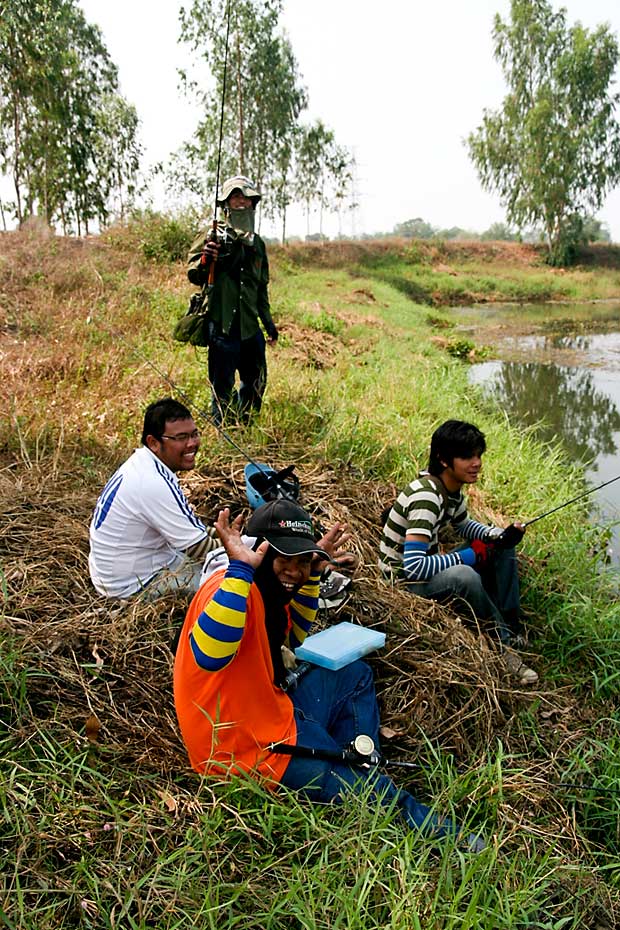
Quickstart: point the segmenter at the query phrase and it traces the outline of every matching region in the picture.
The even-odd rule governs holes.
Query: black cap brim
[[[265,536],[271,547],[276,550],[279,554],[286,556],[291,556],[309,554],[313,555],[317,554],[330,561],[332,557],[326,550],[320,548],[312,541],[308,539],[274,535],[270,534]]]

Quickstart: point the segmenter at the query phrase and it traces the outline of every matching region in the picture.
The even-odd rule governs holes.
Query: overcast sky
[[[458,226],[480,232],[505,218],[498,199],[483,192],[462,141],[480,122],[484,108],[498,107],[505,93],[500,70],[492,55],[491,31],[495,12],[507,18],[510,0],[441,0],[433,4],[416,0],[388,0],[366,4],[356,0],[284,0],[282,23],[290,39],[309,98],[308,120],[321,119],[335,132],[337,141],[353,150],[357,163],[356,187],[359,210],[342,222],[343,234],[392,230],[396,223],[419,216],[437,227]],[[187,65],[187,51],[177,43],[179,0],[79,0],[88,20],[101,26],[109,52],[119,68],[122,94],[136,106],[141,122],[141,135],[148,163],[163,160],[191,136],[197,112],[178,90],[177,67]],[[616,0],[568,0],[564,3],[570,23],[577,20],[590,29],[606,21],[620,35],[620,2]],[[620,188],[610,194],[599,216],[608,226],[615,241],[620,242]],[[289,233],[305,234],[305,221],[300,214],[289,217]],[[338,227],[335,217],[324,231],[335,235]]]

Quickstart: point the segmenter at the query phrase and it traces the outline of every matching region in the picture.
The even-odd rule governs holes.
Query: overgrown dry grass
[[[51,483],[45,468],[33,467],[14,475],[6,469],[0,478],[0,544],[6,588],[2,628],[18,644],[29,672],[28,699],[32,712],[30,739],[48,718],[65,723],[84,739],[87,720],[93,714],[102,726],[98,740],[126,762],[162,772],[187,768],[176,727],[171,697],[172,643],[183,616],[184,605],[169,598],[155,605],[138,604],[112,605],[95,594],[87,578],[88,526],[95,492],[76,488],[72,475],[59,473]],[[401,592],[379,579],[373,547],[378,512],[394,489],[333,472],[328,466],[301,462],[298,468],[305,504],[323,523],[345,519],[351,527],[362,563],[351,598],[337,619],[347,618],[387,632],[386,652],[371,659],[376,671],[388,755],[414,760],[428,742],[453,757],[458,766],[482,765],[488,749],[501,740],[506,757],[522,760],[523,773],[512,786],[523,811],[532,800],[558,808],[551,784],[561,776],[562,762],[594,720],[592,710],[580,706],[570,690],[546,683],[542,667],[540,688],[519,692],[487,638],[444,608]],[[246,508],[242,462],[227,455],[206,464],[188,480],[188,492],[198,511],[210,520],[224,503],[237,512]],[[527,708],[541,739],[537,752],[517,716]]]
[[[155,845],[173,844],[176,829],[192,824],[205,804],[193,804],[194,784],[176,726],[171,693],[172,645],[187,605],[171,598],[155,604],[112,605],[95,595],[87,575],[88,525],[95,500],[111,469],[129,450],[146,401],[167,392],[154,372],[125,343],[150,351],[166,373],[176,377],[175,352],[158,348],[169,306],[160,307],[162,292],[182,305],[188,292],[178,267],[148,265],[105,242],[36,241],[19,235],[0,238],[0,289],[4,295],[0,331],[4,387],[0,421],[0,550],[3,596],[0,630],[20,688],[4,697],[12,744],[35,748],[49,736],[85,751],[92,769],[134,771],[160,781],[158,808],[145,830]],[[585,828],[584,791],[570,761],[586,738],[604,746],[617,712],[612,704],[584,702],[566,678],[549,673],[540,657],[531,656],[542,678],[536,690],[519,691],[484,632],[463,623],[453,612],[390,587],[379,576],[375,563],[379,515],[396,490],[392,484],[370,479],[357,467],[332,467],[318,449],[280,436],[262,447],[260,456],[278,468],[294,461],[302,484],[302,502],[323,522],[348,521],[361,562],[350,600],[338,617],[324,615],[322,623],[346,618],[387,631],[386,650],[370,659],[376,673],[387,759],[422,763],[409,777],[418,793],[486,812],[503,856],[522,850],[528,859],[551,857],[565,870],[549,879],[559,920],[572,893],[570,870],[580,873],[580,892],[592,901],[589,927],[606,928],[620,921],[620,894],[593,869],[597,856],[605,856],[605,834]],[[242,456],[209,432],[198,471],[185,478],[189,497],[206,520],[212,521],[222,504],[238,511],[246,507]],[[284,320],[282,353],[287,362],[314,370],[329,368],[357,350],[336,336]],[[59,831],[42,830],[37,849],[56,848],[60,863],[71,844],[60,827],[73,816],[67,807],[59,815]],[[51,881],[36,855],[24,863],[36,885]],[[253,843],[251,817],[234,828]],[[363,316],[372,301],[365,291],[356,296]],[[217,786],[210,788],[212,813],[221,808]],[[304,260],[321,262],[320,247],[307,250]],[[103,327],[84,322],[95,307]],[[166,779],[188,776],[177,782],[173,799]],[[241,432],[234,435],[245,445],[253,434]],[[108,335],[118,329],[125,334],[121,343]],[[478,512],[486,510],[484,496],[476,500]],[[74,916],[61,926],[82,925]],[[222,856],[236,855],[222,843]],[[542,632],[532,619],[533,637]]]

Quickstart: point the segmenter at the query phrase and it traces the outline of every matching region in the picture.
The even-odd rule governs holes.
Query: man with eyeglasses
[[[200,444],[200,434],[188,408],[171,398],[165,398],[148,405],[145,414],[141,445],[120,467],[109,480],[97,501],[90,527],[89,569],[92,582],[99,593],[108,597],[124,599],[140,594],[147,600],[153,600],[171,593],[192,594],[198,589],[202,564],[205,554],[219,545],[215,529],[207,529],[195,515],[178,481],[177,473],[193,469]]]

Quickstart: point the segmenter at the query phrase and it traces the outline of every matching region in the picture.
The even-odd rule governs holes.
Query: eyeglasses
[[[184,432],[174,435],[170,435],[162,434],[161,438],[176,442],[185,443],[189,442],[191,440],[199,439],[201,435],[200,431],[197,429],[190,433]]]

